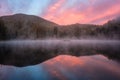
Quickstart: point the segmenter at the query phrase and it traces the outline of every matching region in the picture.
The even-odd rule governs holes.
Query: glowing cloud
[[[19,13],[23,13],[32,15],[36,15],[44,18],[48,20],[50,20],[59,24],[66,24],[81,23],[98,24],[102,24],[106,22],[111,19],[118,17],[120,13],[120,0],[25,0],[27,1],[21,0],[0,0],[0,16],[9,15]]]
[[[48,12],[46,12],[46,15],[44,15],[45,18],[49,20],[51,20],[57,23],[62,24],[66,24],[81,23],[87,23],[102,24],[108,21],[109,20],[119,16],[120,12],[120,7],[119,9],[120,5],[119,6],[120,1],[118,0],[85,0],[83,1],[79,0],[75,0],[74,4],[73,5],[69,7],[69,5],[66,9],[66,4],[67,4],[69,0],[68,0],[63,4],[65,5],[61,4],[61,7],[56,8],[58,7],[54,8],[56,9],[50,9],[54,7],[54,5],[53,5],[50,7],[48,7]],[[55,3],[55,4],[59,4],[59,1]],[[66,0],[62,0],[64,1]]]

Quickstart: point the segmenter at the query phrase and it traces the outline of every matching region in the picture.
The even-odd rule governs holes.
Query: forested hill
[[[3,39],[31,39],[42,38],[46,36],[51,36],[54,28],[55,26],[59,26],[58,25],[52,22],[51,22],[39,17],[31,15],[20,14],[16,14],[11,16],[6,16],[0,17],[0,38]]]
[[[36,39],[53,38],[92,38],[109,39],[120,39],[120,18],[114,20],[108,21],[109,22],[103,25],[99,25],[85,24],[79,24],[63,25],[59,25],[50,21],[44,19],[36,16],[31,15],[19,14],[15,14],[17,15],[5,16],[0,17],[0,40],[4,40],[17,39]]]

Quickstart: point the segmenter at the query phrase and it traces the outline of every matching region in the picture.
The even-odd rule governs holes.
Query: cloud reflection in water
[[[87,80],[120,80],[120,64],[117,62],[110,60],[104,56],[100,55],[88,56],[78,57],[72,56],[62,55],[57,57],[56,57],[45,62],[44,63],[33,66],[24,67],[20,68],[11,66],[5,66],[1,65],[0,70],[0,79],[3,80],[42,80],[54,80],[52,79],[61,80],[80,80],[78,79]]]

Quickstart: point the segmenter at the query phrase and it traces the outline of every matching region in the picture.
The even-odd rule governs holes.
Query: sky
[[[116,18],[120,16],[120,0],[0,0],[0,16],[3,16],[16,14],[21,13],[31,15],[35,15],[43,18],[54,22],[58,24],[64,25],[77,23],[88,24],[103,24],[107,22],[109,20]]]

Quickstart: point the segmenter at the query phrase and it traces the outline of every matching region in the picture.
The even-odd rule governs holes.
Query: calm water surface
[[[60,40],[55,41],[49,40],[51,41],[46,41],[42,40],[44,41],[14,41],[0,42],[0,54],[2,57],[1,56],[0,74],[0,80],[120,80],[120,64],[119,60],[120,56],[120,42],[118,41],[100,41],[96,40],[92,41],[88,40],[80,40],[82,41],[76,40],[69,41],[67,40],[62,41]],[[22,60],[29,60],[21,63],[26,63],[21,67],[16,64],[20,64],[20,62],[22,58],[24,59]],[[40,60],[38,59],[38,60],[33,66],[33,61],[36,61],[36,57],[37,58],[41,58]],[[16,54],[20,56],[20,60],[15,58],[17,56],[13,56],[16,55]],[[47,55],[48,59],[47,58],[43,59],[42,58],[45,56],[46,58],[46,55]],[[36,56],[32,54],[42,54]],[[25,57],[21,57],[22,54]],[[2,59],[3,56],[5,59],[6,60]],[[39,62],[41,59],[43,60],[41,61],[43,62]],[[52,54],[53,55],[49,55],[46,54]],[[28,57],[28,55],[33,55]],[[11,56],[11,57],[7,57],[9,56]],[[51,57],[49,58],[48,56],[49,56]],[[6,64],[3,63],[7,62],[6,63]],[[35,56],[35,60],[34,59]]]
[[[54,80],[52,79],[57,80],[120,80],[120,66],[119,62],[114,61],[109,59],[102,55],[85,56],[79,57],[65,55],[61,55],[61,56],[56,57],[43,63],[32,66],[22,67],[17,67],[1,65],[0,68],[0,80]]]

